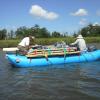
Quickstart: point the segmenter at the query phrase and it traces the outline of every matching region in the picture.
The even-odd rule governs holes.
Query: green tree
[[[23,26],[23,27],[18,28],[15,33],[16,33],[16,37],[18,38],[22,38],[26,36],[29,36],[27,35],[31,32],[30,31],[27,27]]]
[[[39,33],[40,29],[39,25],[35,24],[35,26],[33,28],[33,34],[35,37],[39,37]]]
[[[100,36],[100,26],[99,25],[95,25],[95,26],[91,24],[89,24],[89,25],[81,29],[80,33],[85,37],[88,36]]]
[[[15,34],[13,30],[12,29],[8,34],[8,38],[12,39],[12,37],[13,39]]]
[[[49,37],[50,37],[50,34],[46,28],[41,28],[39,33],[40,37],[43,37],[41,38],[46,37],[44,38]]]
[[[6,39],[7,35],[7,30],[6,29],[2,29],[1,31],[0,29],[0,40]]]
[[[52,37],[60,37],[61,36],[59,32],[54,31],[53,33],[52,31]]]
[[[50,33],[48,31],[45,27],[41,28],[40,29],[39,25],[36,24],[35,26],[31,28],[31,31],[32,35],[39,38],[44,37],[50,37]]]

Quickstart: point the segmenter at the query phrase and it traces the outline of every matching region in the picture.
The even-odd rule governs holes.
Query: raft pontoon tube
[[[100,50],[94,50],[96,51],[82,53],[80,54],[68,54],[60,55],[48,56],[34,57],[23,56],[14,54],[9,54],[11,53],[6,54],[7,57],[11,64],[17,67],[27,67],[42,66],[53,65],[57,64],[61,64],[74,63],[88,62],[97,61],[95,60],[100,60]]]

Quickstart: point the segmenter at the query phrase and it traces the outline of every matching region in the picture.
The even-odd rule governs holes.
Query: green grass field
[[[68,44],[69,44],[75,41],[75,38],[69,37],[65,37],[67,38],[43,38],[35,39],[34,43],[32,44],[44,45],[48,45],[53,44],[57,42],[63,41],[67,43]],[[0,40],[0,48],[9,47],[13,47],[17,46],[20,41],[21,40]],[[100,43],[100,37],[87,37],[85,38],[86,42],[87,43]]]

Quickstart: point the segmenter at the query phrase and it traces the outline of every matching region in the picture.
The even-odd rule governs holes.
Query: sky
[[[37,24],[41,27],[46,27],[50,32],[55,31],[63,33],[67,32],[70,34],[71,34],[80,30],[81,28],[86,26],[91,23],[91,24],[95,25],[96,24],[100,24],[100,0],[0,0],[0,29],[7,28],[5,29],[12,30],[16,30],[17,28],[22,26],[31,27]]]

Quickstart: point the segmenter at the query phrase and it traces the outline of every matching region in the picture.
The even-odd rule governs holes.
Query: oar
[[[3,51],[13,51],[20,50],[16,47],[12,47],[8,48],[3,48]]]
[[[94,59],[95,57],[90,51],[89,53]]]
[[[86,57],[82,51],[81,53],[87,62],[88,62],[87,58]]]
[[[94,59],[94,55],[92,55],[89,51],[88,54],[90,54]],[[88,62],[88,61],[84,54],[83,55],[87,62]],[[85,54],[87,52],[86,50]]]

